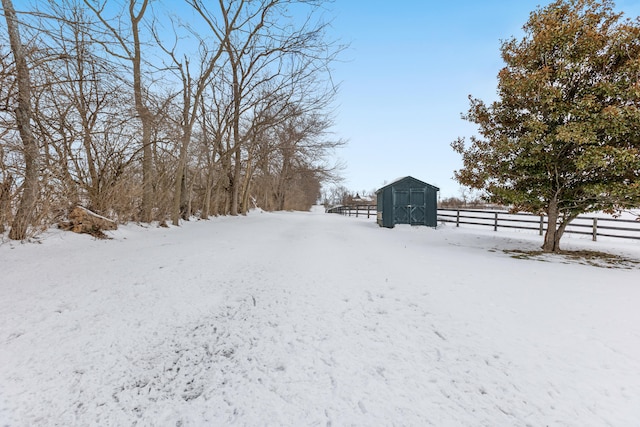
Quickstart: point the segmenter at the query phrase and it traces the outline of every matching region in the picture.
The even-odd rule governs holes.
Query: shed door
[[[393,191],[393,200],[394,224],[410,224],[411,207],[410,204],[410,194],[409,190],[403,190],[399,189]]]
[[[425,225],[426,208],[426,197],[424,189],[410,189],[410,224],[414,225]]]

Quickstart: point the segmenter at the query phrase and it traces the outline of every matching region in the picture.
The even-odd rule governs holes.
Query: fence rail
[[[469,209],[438,209],[438,222],[456,223],[457,228],[461,225],[470,225],[491,227],[496,231],[500,229],[519,229],[536,231],[542,236],[548,227],[548,220],[546,216],[541,216],[525,213],[510,213],[506,211]],[[567,226],[565,233],[591,236],[592,240],[596,241],[598,237],[607,237],[640,240],[640,221],[590,216],[579,216]],[[328,213],[338,213],[344,215],[357,217],[366,215],[367,218],[376,217],[377,212],[376,205],[361,205],[357,206],[338,206],[327,210]]]
[[[372,215],[375,217],[377,213],[377,205],[355,205],[353,206],[338,206],[327,209],[326,213],[336,213],[348,216],[353,216],[357,217],[360,215],[366,215],[368,219]]]

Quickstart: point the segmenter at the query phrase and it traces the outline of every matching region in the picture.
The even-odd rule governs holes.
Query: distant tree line
[[[25,10],[15,10],[11,0],[2,0],[5,29],[0,32],[0,233],[8,228],[11,239],[22,239],[62,219],[72,206],[79,205],[119,221],[170,221],[175,224],[196,214],[205,219],[213,215],[238,215],[255,206],[268,210],[307,209],[319,199],[322,183],[335,178],[336,168],[327,162],[334,148],[342,144],[328,133],[333,121],[329,109],[336,89],[330,78],[330,66],[342,48],[327,38],[321,0],[223,0],[217,1],[185,0],[164,5],[152,0],[42,0]]]
[[[331,207],[341,205],[349,206],[362,205],[376,205],[376,197],[375,190],[366,191],[368,190],[354,191],[349,189],[342,185],[337,184],[327,188],[324,188],[321,194],[321,203],[326,207]]]
[[[486,201],[479,198],[466,199],[459,197],[452,196],[441,199],[438,203],[438,208],[446,209],[449,208],[458,209],[471,208],[478,209],[483,208],[487,208],[488,206]]]

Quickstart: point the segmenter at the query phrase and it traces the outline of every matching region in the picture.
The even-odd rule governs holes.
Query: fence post
[[[460,219],[460,211],[458,208],[457,210],[456,223],[456,227],[459,227]]]
[[[355,206],[356,212],[356,214],[355,215],[357,219],[359,212],[360,208],[359,210],[360,206],[358,205]]]
[[[369,205],[367,205],[367,219],[371,218],[370,217],[370,210],[371,206]]]
[[[495,212],[494,215],[494,231],[497,231],[498,225],[498,212]]]
[[[542,236],[544,231],[544,215],[540,215],[539,235]]]
[[[597,241],[597,217],[594,217],[593,220],[592,241]]]

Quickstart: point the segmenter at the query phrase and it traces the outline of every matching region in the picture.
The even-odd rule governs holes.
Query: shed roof
[[[382,187],[377,190],[376,193],[380,192],[382,190],[400,182],[409,179],[415,181],[421,185],[429,187],[436,190],[436,191],[440,191],[441,190],[437,187],[420,180],[415,178],[411,176],[403,176],[405,177],[401,177],[394,180]]]

